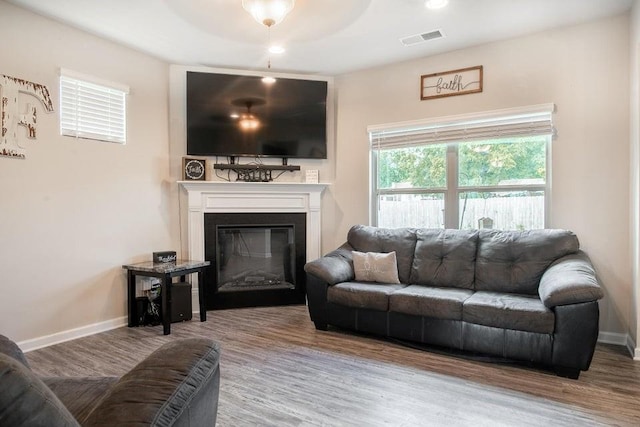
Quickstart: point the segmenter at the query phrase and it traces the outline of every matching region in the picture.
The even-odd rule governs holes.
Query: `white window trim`
[[[551,209],[551,139],[556,136],[551,117],[555,110],[555,103],[538,105],[443,117],[368,126],[370,141],[370,210],[369,221],[373,226],[378,224],[379,195],[384,194],[443,194],[445,201],[445,207],[444,228],[459,228],[459,196],[461,192],[510,191],[544,191],[545,197],[544,227],[548,228]],[[547,135],[546,156],[546,171],[545,184],[490,187],[459,187],[458,182],[458,145],[471,141],[503,137],[498,128],[504,124],[508,126],[515,122],[522,121],[523,117],[531,118],[535,121],[545,117],[543,126],[535,127],[529,135]],[[382,148],[396,148],[447,143],[447,166],[446,187],[440,188],[384,189],[380,191],[377,187],[377,160],[376,151]],[[384,135],[393,135],[432,134],[436,137],[440,129],[462,130],[456,138],[447,138],[443,141],[436,138],[418,138],[422,142],[416,143],[410,137],[402,142],[398,137],[390,142],[384,140]],[[496,133],[485,132],[486,128],[494,124]],[[479,123],[482,131],[474,135],[472,131]],[[519,132],[510,133],[506,136],[525,136]],[[466,136],[459,137],[466,132]]]

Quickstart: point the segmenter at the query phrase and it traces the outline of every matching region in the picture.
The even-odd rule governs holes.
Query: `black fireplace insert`
[[[299,304],[305,303],[305,277],[303,269],[306,258],[306,213],[205,213],[204,218],[204,231],[205,259],[211,263],[206,275],[207,309],[214,309],[274,305]]]

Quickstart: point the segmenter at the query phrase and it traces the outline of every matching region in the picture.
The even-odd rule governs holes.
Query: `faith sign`
[[[480,66],[466,68],[424,75],[421,76],[421,100],[425,100],[452,96],[482,92],[483,88],[483,67]]]

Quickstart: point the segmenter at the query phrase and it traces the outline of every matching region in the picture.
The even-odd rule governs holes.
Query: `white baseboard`
[[[598,342],[600,343],[617,345],[622,346],[626,346],[629,338],[628,334],[621,333],[605,332],[600,332],[598,336]]]
[[[600,332],[598,338],[598,342],[600,343],[617,345],[625,347],[633,359],[640,361],[640,348],[637,348],[632,338],[629,334],[606,332]]]
[[[128,325],[128,320],[127,316],[121,317],[80,327],[55,333],[50,335],[39,337],[23,341],[17,343],[23,352],[27,352],[83,337],[122,327]],[[199,296],[197,286],[192,287],[192,299],[193,315],[195,319],[199,316]]]
[[[127,325],[127,316],[117,318],[92,324],[36,338],[23,341],[17,343],[24,353],[41,348],[64,342],[106,331],[122,327]]]

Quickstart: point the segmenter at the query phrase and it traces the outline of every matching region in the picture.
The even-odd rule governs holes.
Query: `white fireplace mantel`
[[[307,261],[321,257],[321,195],[328,184],[317,184],[285,182],[281,183],[272,182],[264,183],[229,182],[207,181],[178,181],[179,185],[186,189],[188,196],[188,244],[189,252],[188,257],[193,260],[204,260],[204,213],[306,213],[306,253]]]

